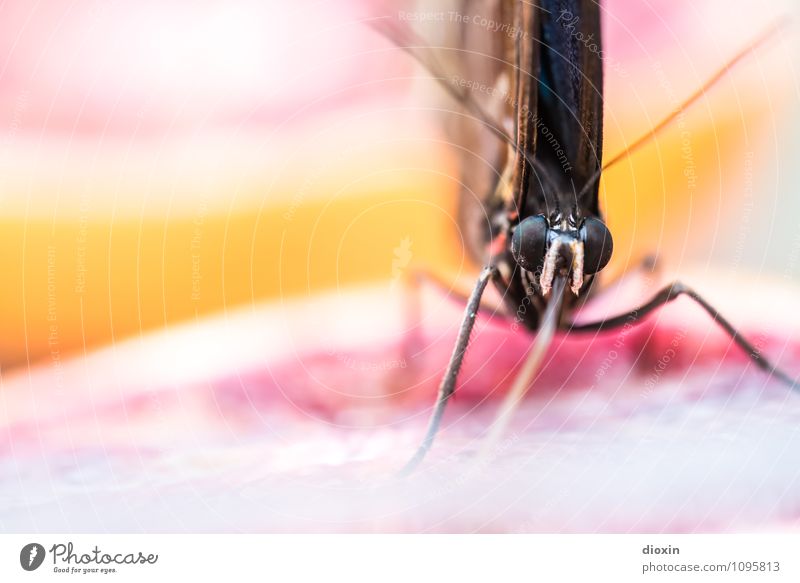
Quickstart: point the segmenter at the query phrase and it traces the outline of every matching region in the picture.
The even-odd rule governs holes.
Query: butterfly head
[[[514,229],[511,239],[511,252],[517,264],[526,271],[538,274],[539,286],[543,295],[549,294],[555,276],[559,275],[570,278],[570,287],[577,296],[584,284],[584,277],[601,271],[608,263],[611,257],[613,246],[611,235],[603,221],[593,216],[579,218],[572,214],[565,216],[557,213],[547,217],[541,214],[524,218]]]

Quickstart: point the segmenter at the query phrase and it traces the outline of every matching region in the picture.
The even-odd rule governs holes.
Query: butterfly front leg
[[[491,264],[483,268],[467,302],[454,349],[440,384],[433,410],[424,439],[413,456],[401,471],[401,475],[406,475],[413,471],[424,458],[431,447],[437,433],[448,401],[455,391],[458,376],[462,366],[463,360],[478,313],[482,296],[489,282],[495,278],[498,272],[496,267]]]

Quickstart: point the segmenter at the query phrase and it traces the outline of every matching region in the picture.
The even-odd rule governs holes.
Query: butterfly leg
[[[431,447],[435,438],[447,403],[455,390],[458,376],[479,309],[481,298],[488,284],[497,275],[497,269],[492,264],[483,269],[468,299],[454,349],[444,375],[440,384],[434,408],[423,440],[414,455],[404,467],[400,474],[406,475],[414,470],[423,459]]]
[[[644,318],[657,309],[671,302],[682,295],[688,296],[703,308],[712,318],[760,369],[777,378],[794,389],[800,390],[800,383],[781,370],[776,367],[761,354],[737,329],[700,295],[691,288],[680,282],[673,282],[662,289],[648,302],[630,312],[600,321],[586,324],[568,326],[569,332],[594,332],[622,327],[627,323],[634,323]]]

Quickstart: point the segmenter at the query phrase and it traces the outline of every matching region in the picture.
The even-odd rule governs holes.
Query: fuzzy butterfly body
[[[464,11],[489,12],[495,31],[473,25],[468,18],[462,38],[464,54],[464,77],[493,87],[482,104],[513,137],[514,146],[492,140],[485,128],[467,128],[467,157],[484,150],[483,143],[495,143],[496,149],[489,157],[493,164],[489,169],[465,162],[465,185],[484,190],[484,200],[477,203],[469,192],[462,193],[462,224],[478,260],[495,264],[497,271],[494,281],[511,313],[521,314],[523,323],[532,330],[538,329],[555,276],[569,277],[572,294],[562,299],[565,312],[588,292],[593,275],[605,266],[611,255],[611,237],[601,220],[595,174],[600,170],[602,155],[602,81],[600,11],[597,2],[574,0],[548,0],[536,4],[506,0],[499,2],[465,2]],[[530,303],[534,309],[520,310],[520,306]],[[476,234],[476,221],[483,228]]]

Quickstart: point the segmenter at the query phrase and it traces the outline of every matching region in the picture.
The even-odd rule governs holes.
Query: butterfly
[[[594,292],[593,280],[611,260],[614,242],[599,206],[599,182],[602,172],[643,145],[701,97],[732,68],[776,32],[771,27],[742,50],[679,107],[613,159],[603,162],[603,48],[601,26],[602,10],[597,0],[500,0],[490,1],[466,0],[461,6],[461,74],[450,74],[409,25],[394,18],[378,18],[370,24],[424,66],[456,102],[481,123],[467,138],[491,160],[491,171],[464,179],[485,194],[478,204],[472,197],[462,195],[460,215],[471,254],[483,267],[468,298],[453,352],[443,375],[426,434],[402,472],[414,471],[432,446],[448,401],[455,391],[469,340],[487,285],[494,285],[504,300],[506,310],[537,335],[485,443],[492,444],[501,436],[518,402],[526,392],[556,331],[594,333],[632,325],[683,295],[700,305],[758,367],[796,390],[800,384],[770,362],[724,316],[689,286],[676,280],[634,309],[596,322],[574,324],[574,310]],[[491,139],[492,148],[483,147]]]

